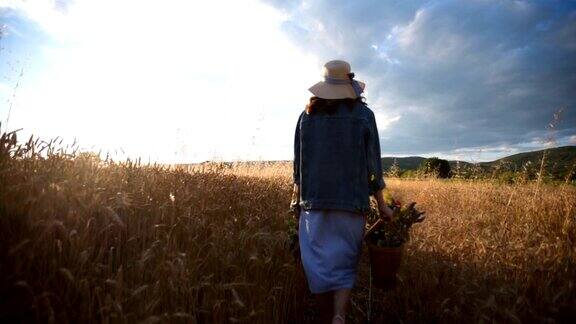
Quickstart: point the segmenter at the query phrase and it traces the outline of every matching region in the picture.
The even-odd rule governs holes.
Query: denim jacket
[[[299,185],[300,191],[300,207],[306,210],[311,209],[338,209],[361,213],[369,211],[369,197],[385,186],[382,171],[379,138],[374,114],[364,103],[357,102],[352,110],[342,103],[332,115],[324,113],[308,114],[304,111],[299,117],[295,133],[293,177],[294,183]]]

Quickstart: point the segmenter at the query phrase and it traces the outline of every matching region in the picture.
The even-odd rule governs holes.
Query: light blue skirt
[[[360,214],[339,210],[302,210],[299,223],[299,240],[302,262],[311,293],[322,293],[335,290],[354,287],[356,279],[358,263],[360,258],[365,225],[365,217]]]

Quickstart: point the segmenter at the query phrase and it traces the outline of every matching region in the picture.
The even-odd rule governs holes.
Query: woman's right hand
[[[381,218],[385,221],[389,222],[392,220],[393,214],[393,210],[389,207],[384,204],[383,206],[379,206],[379,213]]]
[[[379,215],[383,220],[389,222],[392,220],[393,214],[393,210],[389,207],[387,205],[384,198],[383,190],[379,190],[375,195],[376,200],[378,205]]]

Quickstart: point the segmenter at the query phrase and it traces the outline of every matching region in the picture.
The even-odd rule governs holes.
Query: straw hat
[[[324,64],[323,71],[324,81],[321,81],[309,88],[309,91],[317,97],[325,99],[339,99],[350,98],[354,99],[360,96],[365,87],[365,83],[354,80],[354,73],[351,73],[351,68],[349,63],[341,60],[333,60]]]

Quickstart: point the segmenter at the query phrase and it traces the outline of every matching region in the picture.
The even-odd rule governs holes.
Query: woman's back
[[[380,189],[384,186],[380,161],[380,150],[374,114],[362,101],[358,100],[333,100],[331,107],[310,107],[302,113],[298,121],[295,140],[294,182],[300,184],[301,206],[305,209],[338,209],[356,212],[365,212],[369,207],[369,195]]]

